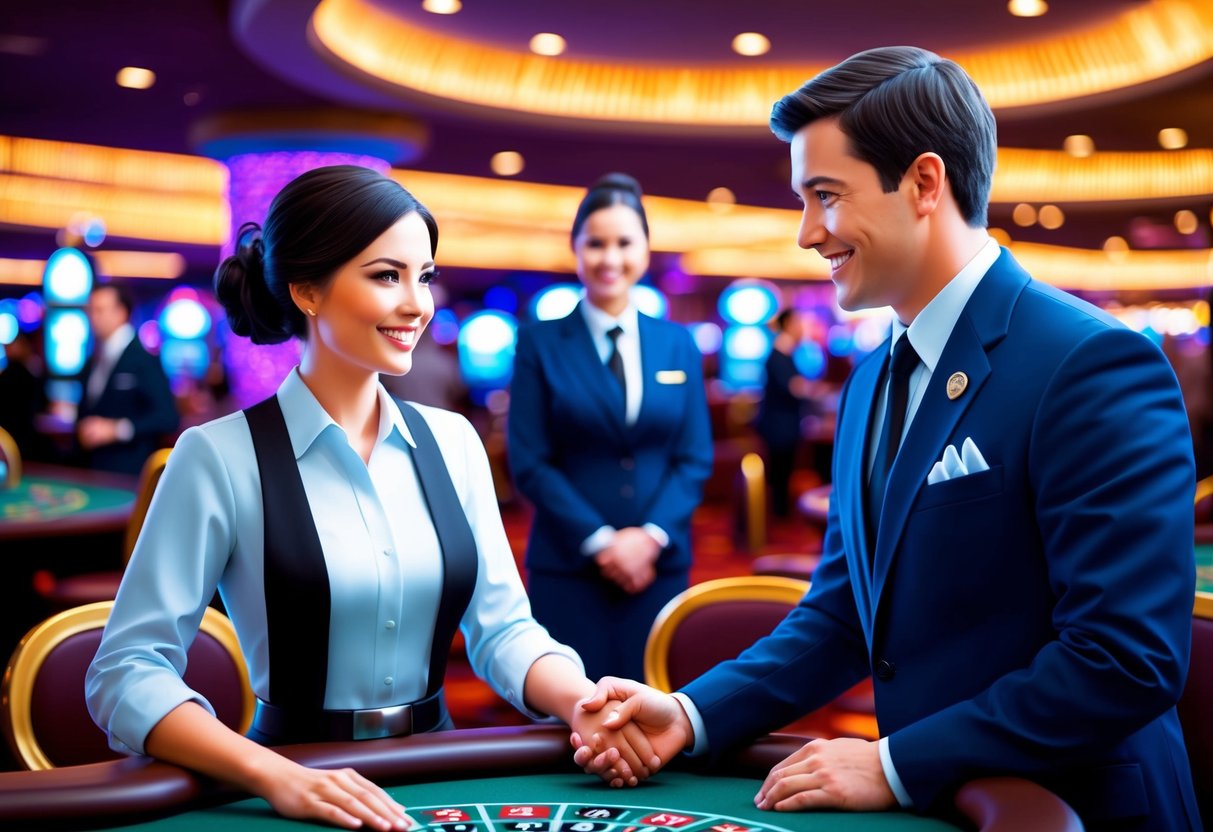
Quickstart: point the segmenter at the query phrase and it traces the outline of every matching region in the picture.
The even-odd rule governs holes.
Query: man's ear
[[[949,185],[946,176],[946,169],[942,158],[934,152],[927,152],[918,156],[910,166],[905,175],[910,178],[913,188],[913,198],[920,217],[931,214],[946,196]]]

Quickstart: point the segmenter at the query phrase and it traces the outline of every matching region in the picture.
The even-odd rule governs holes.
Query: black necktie
[[[611,341],[611,351],[607,360],[607,365],[623,393],[625,404],[627,399],[627,390],[622,358],[618,348],[618,339],[623,333],[623,329],[617,325],[606,333]]]
[[[870,544],[875,545],[875,534],[885,493],[888,476],[898,451],[905,422],[909,395],[909,380],[920,359],[910,343],[909,335],[904,333],[895,346],[889,369],[890,382],[880,439],[869,480],[868,497],[868,528]]]

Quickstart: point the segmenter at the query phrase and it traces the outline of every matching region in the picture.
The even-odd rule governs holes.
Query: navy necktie
[[[910,377],[920,361],[906,332],[895,345],[889,368],[890,382],[880,439],[869,480],[867,509],[869,541],[871,545],[875,546],[875,532],[878,526],[889,473],[898,452],[907,413]]]
[[[625,404],[627,399],[626,381],[624,372],[623,363],[618,347],[618,339],[623,333],[623,329],[617,325],[606,333],[611,341],[611,351],[607,360],[607,365],[623,393]]]

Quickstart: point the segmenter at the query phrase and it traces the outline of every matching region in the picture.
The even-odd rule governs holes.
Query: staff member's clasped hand
[[[661,552],[661,547],[644,529],[632,527],[618,530],[611,544],[597,554],[595,560],[603,576],[630,594],[638,594],[648,588],[656,578],[655,563]]]

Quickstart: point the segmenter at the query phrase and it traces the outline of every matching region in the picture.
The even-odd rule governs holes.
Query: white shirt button
[[[384,556],[391,557],[394,555],[394,551],[390,548],[383,549]]]
[[[393,677],[389,676],[384,678],[384,684],[388,686],[392,685],[394,680]]]
[[[385,623],[385,628],[389,630],[394,629],[397,623],[393,620],[387,620]]]

